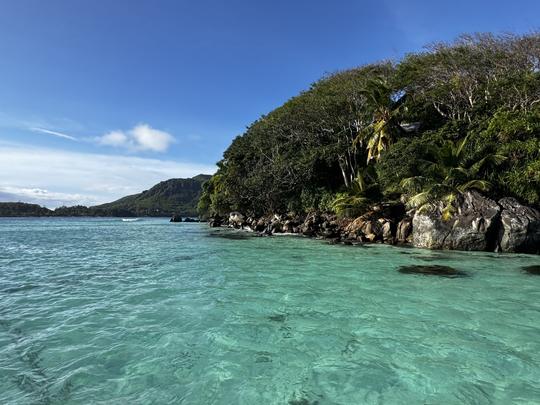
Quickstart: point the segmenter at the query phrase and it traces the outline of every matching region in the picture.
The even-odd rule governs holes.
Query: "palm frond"
[[[457,142],[455,150],[455,156],[459,158],[462,157],[463,152],[464,148],[468,142],[469,140],[470,134],[467,134],[462,140]]]
[[[400,183],[400,187],[404,190],[410,192],[417,192],[428,184],[429,180],[428,178],[421,176],[414,176],[408,178],[402,179]]]
[[[486,165],[496,166],[500,164],[506,160],[507,159],[505,156],[498,154],[489,154],[482,159],[475,163],[470,167],[471,172],[473,175],[477,175],[483,167],[488,166]]]
[[[345,195],[336,198],[332,203],[331,207],[334,212],[339,215],[345,212],[350,209],[360,209],[368,205],[369,199],[362,196],[357,196]]]
[[[487,191],[491,188],[491,184],[489,181],[485,180],[472,180],[467,182],[456,187],[457,190],[462,193],[468,190],[472,189],[476,189],[480,191]]]
[[[421,192],[414,195],[409,198],[408,202],[407,202],[410,207],[415,208],[420,208],[425,205],[433,202],[433,197],[430,191],[429,190],[427,191]]]

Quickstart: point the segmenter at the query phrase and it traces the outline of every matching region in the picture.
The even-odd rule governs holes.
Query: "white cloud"
[[[79,204],[90,205],[112,201],[126,195],[137,193],[147,189],[159,182],[170,178],[191,177],[200,173],[212,174],[216,170],[214,166],[136,157],[72,152],[45,148],[36,148],[0,142],[0,192],[10,196],[16,196],[17,200],[37,203],[50,207]]]
[[[128,136],[124,133],[120,131],[113,131],[103,135],[100,139],[99,137],[99,142],[104,145],[115,146],[124,146],[128,144],[129,140]]]
[[[77,141],[77,138],[74,137],[60,132],[49,130],[43,128],[37,127],[33,127],[29,129],[35,132],[39,132],[58,137],[71,140],[73,141]]]
[[[165,152],[175,140],[173,136],[167,132],[155,129],[146,124],[140,124],[127,131],[119,131],[121,130],[112,131],[102,136],[97,138],[98,143],[109,146],[122,147],[135,151],[144,151]]]
[[[81,194],[60,193],[38,188],[24,188],[9,186],[0,187],[0,201],[11,202],[23,201],[30,203],[35,203],[46,206],[77,205],[75,204],[93,205],[97,203],[98,201],[88,196]]]

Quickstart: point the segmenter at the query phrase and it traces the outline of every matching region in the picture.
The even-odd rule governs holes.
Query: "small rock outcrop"
[[[193,223],[196,222],[200,222],[200,220],[195,218],[187,217],[183,219],[183,222]]]
[[[369,211],[356,218],[338,218],[335,214],[324,212],[312,212],[305,216],[294,213],[270,214],[261,217],[255,216],[245,216],[239,212],[232,212],[226,217],[214,216],[209,219],[209,227],[227,226],[254,232],[259,236],[289,233],[324,239],[334,243],[355,244],[362,243],[411,244],[416,247],[432,249],[515,252],[526,253],[540,253],[540,211],[523,205],[513,198],[504,198],[496,202],[473,190],[463,193],[455,202],[454,211],[449,218],[443,218],[444,204],[440,203],[432,208],[406,212],[403,203],[383,203],[372,206]],[[170,222],[180,222],[181,218],[174,215]],[[185,222],[198,221],[186,217]]]
[[[498,201],[502,209],[500,221],[501,221],[498,236],[497,250],[504,252],[540,253],[540,211],[523,205],[513,198],[504,198]]]
[[[495,248],[495,242],[501,209],[496,202],[483,196],[476,191],[468,191],[459,198],[455,212],[448,220],[442,219],[442,204],[430,210],[419,210],[414,214],[412,226],[412,242],[414,246],[423,248],[438,249],[473,250],[480,251],[491,250]]]
[[[404,213],[404,207],[400,204],[388,204],[375,206],[368,212],[350,222],[344,229],[342,233],[343,239],[350,240],[355,240],[365,242],[383,242],[389,244],[394,244],[399,240],[397,235],[398,229],[398,224],[401,224]]]
[[[170,222],[182,222],[182,217],[177,215],[173,215],[170,220]]]
[[[220,227],[223,223],[223,218],[218,215],[216,215],[210,218],[209,219],[208,223],[210,227]]]

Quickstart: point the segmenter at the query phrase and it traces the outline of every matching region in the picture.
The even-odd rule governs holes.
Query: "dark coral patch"
[[[451,278],[461,277],[465,277],[468,275],[463,272],[448,266],[434,265],[412,265],[408,266],[402,266],[398,268],[399,273],[410,274],[434,275]]]
[[[234,232],[223,231],[219,232],[216,232],[208,234],[207,236],[213,238],[219,238],[233,240],[247,240],[253,237],[255,235],[244,232]]]
[[[287,315],[283,314],[276,314],[268,316],[268,319],[274,322],[285,322],[286,318],[287,320]]]
[[[534,275],[540,275],[540,265],[533,265],[529,266],[526,266],[522,267],[522,270],[529,274]]]

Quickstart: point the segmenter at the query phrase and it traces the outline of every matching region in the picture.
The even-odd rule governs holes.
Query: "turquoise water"
[[[385,246],[351,247],[294,237],[259,238],[225,229],[213,230],[202,224],[170,224],[164,218],[125,223],[117,219],[0,219],[0,404],[10,404],[414,404],[540,404],[540,277],[524,273],[520,267],[540,264],[538,256],[428,251]],[[448,265],[467,273],[469,277],[447,278],[398,273],[399,265],[432,264]]]

